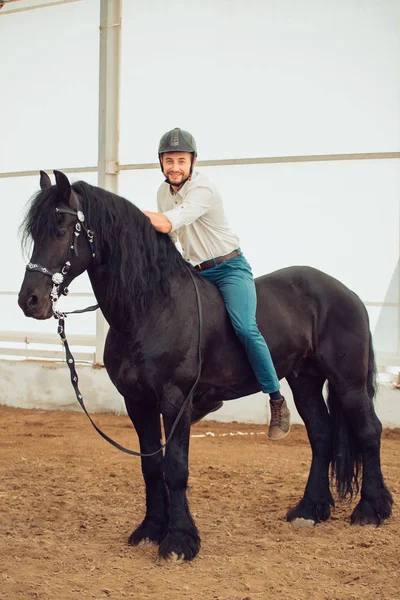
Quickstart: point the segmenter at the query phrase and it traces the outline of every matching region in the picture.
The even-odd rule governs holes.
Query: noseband
[[[77,221],[75,225],[73,241],[69,249],[66,262],[59,272],[54,273],[45,267],[39,264],[30,262],[26,266],[26,271],[35,271],[51,277],[53,285],[50,295],[54,317],[60,316],[56,309],[56,304],[59,298],[60,287],[71,266],[70,257],[73,251],[75,256],[79,257],[78,250],[78,239],[82,229],[85,233],[92,252],[92,257],[95,258],[95,253],[93,245],[94,233],[85,225],[85,217],[82,211],[80,201],[74,191],[70,191],[77,207],[76,211],[69,209],[55,208],[56,213],[64,214],[68,214],[76,217]],[[69,289],[64,287],[63,294],[68,295]]]

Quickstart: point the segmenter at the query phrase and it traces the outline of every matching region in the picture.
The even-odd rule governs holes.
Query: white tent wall
[[[399,152],[400,133],[400,4],[395,0],[344,1],[247,0],[212,0],[165,3],[160,0],[122,1],[120,164],[155,163],[158,139],[165,130],[177,126],[189,129],[196,136],[200,160]],[[222,193],[231,226],[239,235],[243,249],[257,275],[292,264],[308,264],[324,270],[344,282],[367,303],[377,354],[399,358],[399,159],[360,160],[289,162],[269,164],[201,167],[216,182]],[[1,127],[0,160],[1,172],[93,166],[97,164],[99,45],[99,0],[84,0],[0,16],[0,53],[8,58],[1,65],[3,117]],[[18,290],[25,269],[16,234],[25,203],[38,187],[37,177],[0,178],[0,197],[7,208],[7,220],[3,218],[0,251],[7,259],[0,292]],[[119,192],[142,208],[155,209],[155,194],[163,175],[157,169],[120,171]],[[1,296],[0,330],[55,331],[55,321],[41,323],[26,319],[15,304],[15,297]],[[265,416],[264,399],[237,401],[224,408],[227,419],[262,420]],[[68,320],[68,333],[95,333],[95,321],[92,315]],[[400,425],[399,392],[381,388],[380,397],[390,395],[390,422]],[[19,382],[27,363],[7,363],[7,382]],[[14,405],[13,384],[3,384],[2,402]],[[71,286],[72,292],[91,292],[85,276]],[[97,173],[70,174],[71,179],[96,183]],[[18,406],[41,405],[37,399],[33,402],[19,394]],[[96,388],[91,386],[89,396],[82,390],[92,407],[96,406]],[[54,406],[70,404],[61,391],[60,401],[54,399]],[[121,405],[120,399],[110,402],[110,410]],[[75,298],[67,301],[74,309],[79,300]],[[35,4],[21,0],[14,7]],[[61,373],[54,369],[54,387]]]
[[[70,4],[65,4],[12,14],[0,14],[0,45],[2,56],[7,57],[1,64],[1,96],[3,109],[1,127],[0,162],[2,172],[93,165],[97,163],[98,106],[99,0],[84,0]]]
[[[123,19],[120,162],[154,162],[155,141],[164,130],[179,125],[195,132],[202,159],[244,157],[398,151],[400,130],[400,4],[395,0],[341,0],[334,2],[327,0],[247,0],[208,0],[165,3],[161,0],[149,0],[145,3],[123,2]]]

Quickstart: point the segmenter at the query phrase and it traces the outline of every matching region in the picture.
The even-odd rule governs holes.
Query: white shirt
[[[170,185],[166,182],[162,183],[157,194],[157,201],[158,211],[164,213],[172,225],[171,236],[174,242],[179,241],[181,245],[184,258],[194,266],[207,260],[228,254],[239,246],[239,239],[229,228],[219,192],[203,173],[194,172],[190,180],[184,184],[177,194],[172,193]]]

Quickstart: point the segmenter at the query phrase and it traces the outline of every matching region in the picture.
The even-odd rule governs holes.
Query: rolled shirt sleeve
[[[160,196],[161,196],[161,187],[158,191],[157,196],[157,208],[158,212],[165,214],[165,212],[162,208]],[[171,230],[168,235],[169,235],[172,240],[175,244],[178,242],[178,236],[176,232],[174,232]]]
[[[186,196],[181,204],[177,205],[174,209],[162,212],[171,223],[172,227],[171,232],[172,233],[185,225],[189,225],[208,212],[212,205],[214,196],[211,188],[204,186],[199,186],[189,192]]]

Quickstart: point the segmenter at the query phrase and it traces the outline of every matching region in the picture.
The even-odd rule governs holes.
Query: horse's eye
[[[58,238],[64,237],[67,232],[67,230],[65,229],[61,229],[59,230],[58,230],[56,235],[57,235]]]

